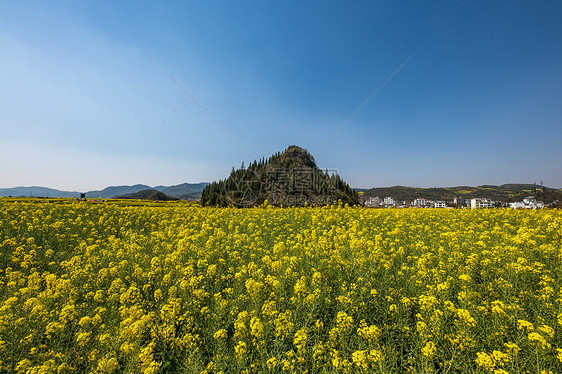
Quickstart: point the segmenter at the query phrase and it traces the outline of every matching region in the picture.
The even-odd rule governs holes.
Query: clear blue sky
[[[0,187],[38,185],[67,190],[88,190],[113,185],[142,183],[152,185],[215,180],[227,176],[233,166],[269,155],[296,143],[312,152],[321,168],[335,169],[354,187],[405,185],[418,187],[540,182],[562,188],[562,1],[377,1],[351,2],[305,1],[251,2],[213,1],[179,2],[128,1],[116,2],[84,1],[25,2],[0,0]],[[153,57],[237,140],[237,144],[158,66]],[[386,81],[384,87],[356,113],[356,109]]]

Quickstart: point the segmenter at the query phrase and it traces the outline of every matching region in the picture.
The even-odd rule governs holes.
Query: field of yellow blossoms
[[[423,209],[382,210],[336,206],[320,208],[204,208],[182,203],[128,205],[108,202],[51,201],[0,199],[0,373],[368,373],[562,373],[562,212],[558,210],[525,211],[503,210],[445,210]]]

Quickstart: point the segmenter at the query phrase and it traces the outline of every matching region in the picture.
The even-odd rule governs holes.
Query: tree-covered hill
[[[363,197],[376,196],[383,197],[390,196],[397,200],[413,200],[417,198],[421,198],[435,200],[451,200],[455,197],[462,197],[469,199],[478,197],[491,199],[495,201],[500,201],[509,202],[520,201],[526,196],[534,196],[539,200],[543,201],[548,204],[556,200],[562,201],[562,191],[559,189],[549,188],[533,184],[505,184],[500,186],[492,185],[486,185],[475,187],[464,186],[448,187],[420,188],[401,186],[374,188],[368,190],[364,192]]]
[[[318,168],[313,156],[305,149],[294,145],[289,147],[283,152],[274,154],[267,160],[263,159],[253,162],[248,166],[233,170],[226,179],[211,183],[202,191],[201,204],[205,206],[232,206],[248,207],[261,205],[267,200],[268,204],[280,206],[325,205],[340,202],[351,204],[359,204],[359,198],[357,193],[335,173],[324,171]]]
[[[121,195],[114,198],[119,199],[131,199],[152,200],[165,201],[178,200],[178,198],[170,196],[162,192],[155,189],[147,189],[134,193]]]

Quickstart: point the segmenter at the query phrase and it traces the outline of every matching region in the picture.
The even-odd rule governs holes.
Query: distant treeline
[[[475,187],[464,186],[452,187],[420,188],[401,186],[374,188],[368,190],[363,193],[365,197],[373,196],[378,196],[382,198],[388,196],[392,197],[396,200],[413,200],[419,198],[434,200],[453,200],[454,197],[462,197],[466,199],[477,198],[477,197],[486,198],[496,201],[511,202],[520,201],[526,196],[534,196],[537,200],[544,201],[547,205],[556,200],[562,201],[562,190],[550,188],[533,184],[505,184],[500,186],[490,185],[486,185]]]

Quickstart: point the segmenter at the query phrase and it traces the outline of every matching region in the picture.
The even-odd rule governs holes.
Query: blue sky
[[[0,2],[0,187],[38,185],[67,190],[88,190],[123,184],[167,185],[214,180],[227,176],[233,166],[269,155],[296,143],[312,152],[321,168],[335,169],[354,187],[405,185],[419,187],[541,182],[548,186],[562,187],[562,1],[492,1],[463,2],[373,1],[357,2],[217,2],[70,1],[36,2]],[[155,63],[156,59],[238,142],[234,141]],[[378,92],[349,121],[345,122],[373,92]]]

